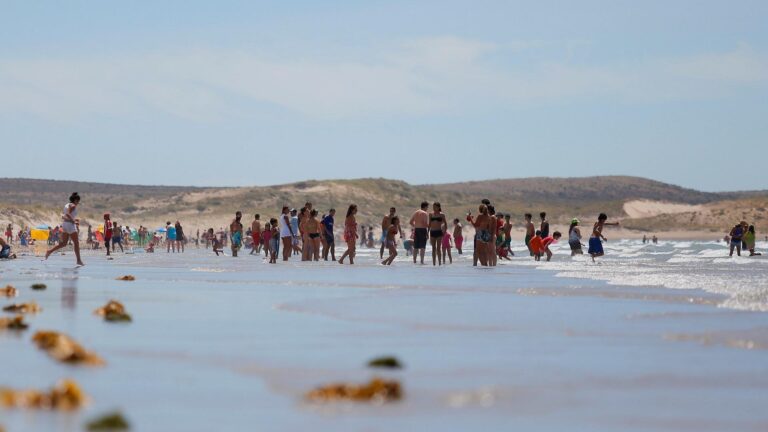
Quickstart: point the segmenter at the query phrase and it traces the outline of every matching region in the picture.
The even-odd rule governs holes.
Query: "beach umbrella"
[[[50,226],[43,224],[39,225],[38,225],[33,229],[43,230],[47,230],[51,227]]]
[[[156,231],[157,232],[164,233],[166,232],[166,228],[162,227],[161,228],[157,228]]]

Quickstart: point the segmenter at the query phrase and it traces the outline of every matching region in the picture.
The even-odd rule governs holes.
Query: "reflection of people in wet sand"
[[[84,265],[81,259],[79,244],[79,220],[77,217],[77,207],[80,202],[80,195],[76,192],[69,197],[69,203],[64,207],[64,211],[62,215],[62,228],[63,232],[59,244],[48,250],[45,255],[45,260],[54,252],[66,246],[70,240],[72,241],[78,267]]]

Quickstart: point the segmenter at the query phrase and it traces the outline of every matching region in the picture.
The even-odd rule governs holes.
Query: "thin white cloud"
[[[329,62],[282,58],[249,52],[206,49],[107,58],[34,60],[22,59],[0,59],[0,112],[26,113],[55,121],[71,121],[99,115],[113,116],[162,114],[198,121],[212,121],[238,114],[245,101],[271,105],[311,117],[336,119],[370,116],[413,116],[499,106],[518,106],[607,98],[646,103],[661,100],[719,97],[738,87],[766,85],[768,78],[768,56],[744,45],[727,52],[718,52],[675,58],[661,58],[629,63],[574,65],[565,54],[547,61],[537,60],[527,63],[515,61],[521,49],[534,50],[542,45],[542,41],[520,42],[502,45],[453,37],[434,37],[405,42],[359,61]]]

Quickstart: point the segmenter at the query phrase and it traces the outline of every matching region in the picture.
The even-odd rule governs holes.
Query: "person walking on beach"
[[[462,249],[464,237],[463,236],[463,227],[458,218],[455,218],[453,222],[454,226],[453,232],[453,236],[454,244],[456,248],[459,255],[462,255],[463,253]]]
[[[120,249],[124,253],[122,242],[122,227],[118,225],[116,221],[112,221],[112,238],[111,242],[112,252],[115,252],[115,244],[119,245]]]
[[[335,240],[333,228],[334,226],[334,217],[336,213],[336,209],[331,208],[326,216],[322,219],[321,223],[323,227],[323,236],[325,240],[324,247],[322,253],[323,258],[326,262],[330,251],[332,261],[336,261],[335,256]]]
[[[253,242],[253,246],[250,254],[260,254],[261,250],[261,244],[260,246],[261,236],[261,223],[259,214],[255,214],[254,220],[251,225],[251,234]]]
[[[64,211],[62,215],[62,226],[63,232],[59,244],[48,250],[45,255],[46,261],[53,252],[66,246],[72,240],[77,266],[85,266],[80,257],[79,238],[79,220],[77,216],[77,208],[81,199],[78,193],[75,192],[70,195],[68,204],[64,206]]]
[[[366,227],[363,225],[361,225],[360,245],[361,247],[364,246],[367,238]]]
[[[279,236],[283,244],[283,261],[287,261],[291,254],[294,248],[293,240],[297,233],[293,229],[291,222],[292,218],[289,214],[289,206],[283,206],[281,215],[278,220],[279,226]],[[291,211],[295,214],[295,208]],[[296,219],[297,223],[298,226],[298,219]]]
[[[535,235],[535,228],[532,222],[532,214],[526,213],[524,216],[525,220],[526,230],[525,241],[524,239],[525,244],[528,249],[531,256],[534,256],[534,253],[530,246],[530,241]]]
[[[582,237],[580,230],[578,226],[580,222],[577,218],[573,218],[571,222],[569,229],[569,244],[571,251],[571,256],[582,255],[583,253],[581,241]]]
[[[396,208],[392,206],[389,210],[389,214],[384,216],[381,223],[382,232],[381,239],[380,255],[380,259],[383,259],[383,254],[386,247],[386,240],[391,222],[396,216]],[[401,240],[403,237],[402,231],[398,221],[397,231],[398,230]],[[399,217],[397,220],[399,221]]]
[[[391,209],[392,217],[387,225],[386,235],[384,239],[386,246],[389,251],[389,257],[382,261],[382,265],[391,265],[397,255],[397,251],[395,237],[398,234],[399,230],[398,228],[400,225],[398,217],[394,215],[393,209]]]
[[[448,227],[446,218],[441,209],[441,204],[438,202],[433,202],[433,211],[429,216],[429,227],[430,241],[432,252],[433,266],[443,264],[442,249],[442,237],[446,232]]]
[[[357,204],[351,204],[348,209],[345,220],[344,239],[347,244],[347,249],[339,259],[339,263],[343,265],[344,258],[349,257],[350,264],[354,264],[354,259],[356,247],[357,231],[356,215],[357,211]]]
[[[5,231],[5,239],[6,241],[9,245],[13,243],[13,231],[12,224],[8,224]]]
[[[166,226],[166,239],[167,253],[171,253],[171,249],[176,254],[176,229],[174,225],[172,225],[170,221],[167,221]]]
[[[212,244],[212,249],[218,257],[220,253],[224,254],[223,247],[222,243],[221,242],[214,233],[214,232],[213,228],[209,228],[208,232],[208,236],[211,240]]]
[[[604,255],[604,252],[601,240],[607,241],[606,237],[602,235],[602,230],[606,225],[613,226],[618,226],[620,222],[607,223],[608,216],[604,213],[600,213],[597,221],[594,225],[592,234],[589,240],[589,247],[588,252],[592,258],[593,263],[596,257],[600,257]]]
[[[425,201],[420,204],[420,209],[413,214],[409,222],[410,225],[414,230],[413,259],[414,264],[416,263],[417,255],[420,257],[420,263],[424,265],[424,257],[428,235],[428,230],[430,222],[428,210],[429,203]]]
[[[734,249],[738,250],[736,255],[741,256],[742,242],[743,237],[745,233],[743,223],[739,223],[732,228],[729,234],[730,238],[730,248],[729,257],[732,257]]]
[[[183,228],[179,221],[177,220],[174,225],[176,232],[176,250],[183,253],[185,248],[186,238],[184,233]]]
[[[229,228],[231,240],[231,248],[233,257],[237,257],[238,250],[241,248],[243,239],[243,225],[241,222],[242,215],[241,211],[237,211],[235,215],[235,219],[231,223]]]

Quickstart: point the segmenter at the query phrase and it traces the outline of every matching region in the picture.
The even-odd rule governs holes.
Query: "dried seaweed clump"
[[[129,430],[130,426],[121,413],[115,412],[102,416],[87,423],[86,428],[89,431],[108,431]]]
[[[28,324],[24,322],[24,317],[20,315],[12,318],[8,318],[0,317],[0,330],[8,329],[9,330],[24,330],[28,328]]]
[[[97,365],[103,365],[104,361],[96,354],[85,350],[83,347],[68,336],[54,331],[38,331],[32,338],[39,348],[44,350],[52,357],[60,362],[76,364]]]
[[[36,283],[31,285],[31,289],[36,290],[45,290],[47,287],[47,285],[43,283]]]
[[[122,322],[126,321],[129,322],[132,320],[130,315],[126,312],[124,307],[121,303],[114,300],[110,300],[106,305],[95,310],[94,313],[100,316],[103,316],[106,321],[115,322]]]
[[[398,369],[402,368],[402,364],[400,362],[396,357],[390,356],[381,357],[375,358],[369,361],[368,364],[369,367],[378,368],[383,368]]]
[[[135,277],[131,275],[126,275],[119,277],[115,280],[128,281],[134,281],[135,279]]]
[[[17,390],[4,388],[0,388],[0,406],[8,408],[49,409],[60,410],[74,410],[83,406],[86,402],[87,398],[76,382],[72,380],[64,380],[48,391],[32,390]]]
[[[364,402],[368,401],[377,402],[389,402],[399,400],[402,398],[401,386],[399,382],[394,380],[386,380],[379,378],[374,378],[365,385],[349,384],[333,384],[317,388],[306,394],[307,399],[316,402],[347,401],[355,401]]]
[[[3,311],[22,314],[31,313],[36,313],[41,312],[42,308],[34,302],[28,302],[30,303],[13,304],[3,307]]]
[[[0,296],[10,297],[14,297],[18,295],[18,290],[14,287],[10,285],[5,286],[7,287],[1,288],[0,289]]]

